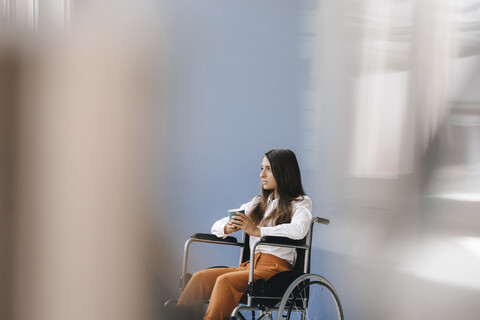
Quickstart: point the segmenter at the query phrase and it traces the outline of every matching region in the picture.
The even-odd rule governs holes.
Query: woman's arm
[[[293,202],[292,207],[293,213],[291,222],[271,227],[261,227],[260,232],[261,236],[278,236],[287,237],[296,240],[302,239],[305,237],[309,230],[312,219],[312,209],[313,205],[311,200],[308,196],[304,196],[304,200],[297,202]]]
[[[228,217],[226,217],[219,220],[214,223],[211,229],[211,233],[216,235],[219,237],[225,238],[227,235],[235,232],[241,229],[239,228],[234,226],[234,225],[231,221],[230,222]],[[258,196],[256,196],[249,202],[244,204],[243,203],[239,210],[245,210],[246,214],[248,215],[250,211],[251,211],[258,201],[259,200]]]
[[[211,229],[211,233],[219,237],[225,238],[225,237],[229,234],[225,232],[225,227],[227,224],[229,219],[228,216],[217,221],[213,224]]]

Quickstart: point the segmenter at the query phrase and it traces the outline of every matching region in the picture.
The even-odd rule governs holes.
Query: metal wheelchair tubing
[[[312,232],[313,226],[315,222],[328,225],[330,222],[328,219],[317,217],[312,218],[307,236],[306,244],[301,246],[289,245],[272,243],[266,242],[262,242],[258,241],[258,242],[254,244],[250,252],[250,263],[248,288],[253,288],[254,268],[254,259],[256,247],[260,245],[266,245],[284,247],[295,248],[299,249],[306,250],[306,261],[304,269],[304,272],[307,273],[309,272],[308,268],[310,261],[309,257],[311,249],[312,236]],[[248,292],[247,302],[247,306],[252,307],[252,295]],[[231,316],[234,316],[233,312]]]
[[[254,258],[256,247],[260,245],[269,245],[274,246],[285,247],[296,248],[306,250],[306,256],[307,262],[306,260],[304,272],[308,274],[307,268],[310,262],[309,255],[311,250],[312,234],[313,225],[315,222],[328,225],[331,222],[327,219],[318,217],[314,217],[311,222],[308,235],[307,233],[307,240],[305,245],[299,246],[279,244],[272,243],[266,242],[261,242],[259,241],[255,244],[250,252],[250,263],[249,282],[249,286],[252,281],[253,283],[254,262]]]
[[[226,245],[232,246],[243,247],[245,243],[239,242],[236,243],[220,241],[208,240],[193,238],[189,238],[186,242],[184,247],[183,268],[183,272],[181,286],[180,290],[183,291],[185,287],[185,280],[187,269],[188,260],[189,248],[191,244],[191,243],[196,242],[208,243]]]
[[[265,245],[283,247],[295,248],[305,250],[307,251],[307,255],[311,248],[307,245],[298,246],[281,244],[267,242],[263,242],[257,241],[259,242],[255,243],[251,251],[250,252],[250,260],[249,277],[248,288],[253,288],[254,270],[254,266],[255,262],[254,260],[256,247],[260,245]],[[251,306],[252,302],[252,296],[250,292],[248,293],[247,304],[249,306]],[[307,263],[305,267],[306,269],[307,267]]]

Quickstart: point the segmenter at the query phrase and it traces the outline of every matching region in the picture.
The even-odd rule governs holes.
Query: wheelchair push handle
[[[325,218],[319,217],[314,217],[313,220],[313,222],[316,222],[321,224],[328,225],[330,224],[330,220]]]

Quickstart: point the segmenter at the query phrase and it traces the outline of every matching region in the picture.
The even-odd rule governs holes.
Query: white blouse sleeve
[[[229,217],[227,216],[217,221],[212,225],[211,232],[211,233],[217,236],[218,237],[225,238],[229,235],[224,233],[224,228],[228,221],[229,221]],[[242,204],[239,209],[244,210],[245,210],[246,215],[250,215],[249,214],[254,207],[258,202],[259,200],[259,196],[255,196],[250,202]]]
[[[296,240],[302,239],[305,237],[309,230],[312,219],[312,209],[313,205],[311,200],[308,196],[304,196],[303,201],[293,202],[292,206],[293,214],[291,222],[271,227],[261,227],[261,236],[276,236],[287,237]]]

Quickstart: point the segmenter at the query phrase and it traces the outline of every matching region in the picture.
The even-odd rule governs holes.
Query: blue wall
[[[265,152],[274,147],[288,148],[297,151],[300,145],[300,122],[299,113],[301,92],[299,82],[300,6],[298,1],[171,0],[164,3],[168,13],[168,38],[170,73],[167,94],[166,148],[162,152],[167,170],[162,179],[166,189],[158,198],[163,204],[166,216],[162,223],[169,223],[169,230],[176,239],[172,243],[172,250],[179,255],[183,252],[183,243],[194,232],[209,232],[213,222],[226,215],[228,209],[238,207],[260,192],[260,164]],[[228,259],[227,264],[236,263],[238,251],[234,250],[230,254],[215,248],[201,246],[193,254],[192,265],[194,269],[210,264],[219,257],[226,255]],[[178,256],[175,262],[179,266],[182,258]]]

